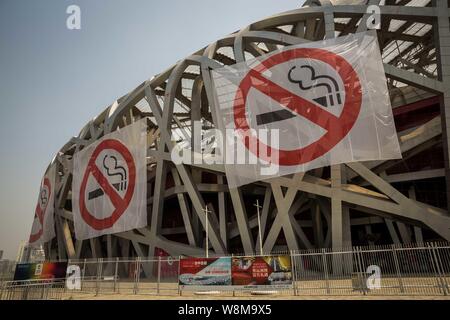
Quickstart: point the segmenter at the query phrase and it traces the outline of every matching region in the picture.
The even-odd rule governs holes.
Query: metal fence
[[[53,279],[51,280],[37,280],[15,281],[11,281],[3,282],[0,287],[0,300],[59,300],[62,298],[65,291],[65,279]]]
[[[172,294],[179,295],[178,281],[179,265],[179,257],[154,257],[148,258],[138,257],[132,259],[124,258],[91,260],[93,259],[77,260],[69,260],[68,265],[75,265],[79,266],[81,273],[81,289],[78,291],[82,293],[108,294],[112,293],[131,294],[151,294],[155,295],[159,294],[164,295]]]
[[[292,272],[293,284],[292,289],[278,290],[275,294],[284,295],[450,295],[450,243],[426,243],[422,244],[356,247],[334,251],[329,249],[305,250],[273,253],[273,255],[290,254],[292,263]],[[0,299],[58,299],[76,294],[121,294],[180,295],[187,296],[197,294],[207,294],[207,292],[181,292],[178,283],[180,257],[138,257],[134,258],[68,260],[68,265],[78,265],[80,273],[80,290],[70,290],[66,288],[65,281],[55,280],[8,281],[2,282]],[[217,292],[222,295],[244,296],[252,293],[232,290]]]
[[[362,294],[367,295],[449,295],[450,273],[450,247],[448,243],[429,243],[425,244],[355,247],[336,252],[326,249],[311,251],[300,251],[292,253],[294,272],[294,288],[295,294],[304,295],[358,295]]]

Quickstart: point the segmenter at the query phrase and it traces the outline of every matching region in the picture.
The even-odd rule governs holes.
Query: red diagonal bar
[[[123,198],[118,194],[114,188],[109,182],[107,179],[101,172],[96,165],[94,165],[90,168],[92,174],[106,194],[110,197],[112,203],[116,209],[116,210],[121,208],[126,205],[126,204]]]
[[[39,204],[36,209],[36,214],[41,224],[42,225],[43,225],[44,217],[44,211],[40,208]]]
[[[339,118],[331,113],[324,110],[313,103],[287,90],[263,76],[262,74],[252,69],[249,71],[251,82],[250,86],[263,93],[287,108],[299,115],[309,120],[328,131],[331,127],[335,127],[335,125],[339,125]]]

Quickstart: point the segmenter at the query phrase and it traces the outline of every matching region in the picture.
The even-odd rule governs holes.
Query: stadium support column
[[[334,13],[326,8],[324,11],[324,15],[325,33],[325,38],[330,39],[335,37],[335,32],[334,17]],[[332,9],[330,6],[329,9]]]
[[[414,234],[415,242],[418,243],[423,243],[423,239],[422,228],[420,227],[414,226]],[[409,189],[408,192],[409,198],[415,200],[416,200],[415,188],[413,184]]]
[[[226,250],[228,247],[227,225],[226,208],[225,193],[223,192],[218,192],[218,198],[219,216],[219,220],[220,236],[224,244]],[[221,174],[217,176],[217,181],[219,185],[223,185],[224,183],[224,178]]]
[[[331,185],[332,189],[331,206],[331,226],[332,246],[333,252],[341,249],[345,246],[351,245],[350,224],[349,208],[342,205],[341,190],[341,185],[346,179],[345,165],[335,165],[331,167]],[[325,38],[335,38],[334,12],[324,11],[325,33]],[[333,274],[341,274],[343,270],[342,256],[333,256]],[[348,263],[344,265],[352,265],[352,263]]]
[[[342,183],[345,182],[345,165],[333,165],[331,168],[331,180],[332,194],[331,201],[332,215],[331,219],[332,225],[332,246],[333,250],[339,250],[344,247],[351,246],[351,240],[350,219],[348,207],[342,205],[341,188]]]
[[[321,213],[320,207],[318,203],[314,200],[310,200],[310,202],[312,213],[312,221],[314,233],[314,237],[315,245],[318,248],[323,248],[324,244],[324,240],[323,229]]]
[[[202,99],[202,93],[204,86],[203,80],[199,75],[194,81],[192,89],[191,116],[191,145],[192,149],[196,152],[201,151],[201,132],[202,128],[201,117],[202,104],[206,103]],[[194,237],[198,246],[202,245],[203,240],[201,224],[198,216],[194,213],[191,217],[191,223],[194,234]],[[198,168],[192,167],[191,170],[195,183],[201,183],[201,172]],[[196,209],[191,208],[192,211]]]
[[[344,247],[351,245],[350,220],[348,207],[342,205],[341,190],[341,186],[343,181],[343,177],[345,177],[345,165],[333,165],[331,168],[331,186],[332,190],[331,205],[331,225],[332,247],[333,251],[340,251]],[[333,274],[342,274],[342,256],[338,255],[333,258]]]
[[[450,209],[450,138],[450,29],[448,10],[448,0],[435,0],[432,2],[437,8],[437,12],[438,18],[434,26],[434,32],[436,48],[439,54],[437,55],[438,59],[437,64],[438,68],[438,79],[444,83],[444,91],[441,97],[440,106],[441,104],[441,119],[445,165],[446,181],[446,192],[448,209]]]

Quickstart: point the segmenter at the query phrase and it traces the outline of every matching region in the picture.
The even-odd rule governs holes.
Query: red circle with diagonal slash
[[[359,115],[362,101],[361,85],[358,75],[351,65],[342,57],[330,51],[314,48],[298,48],[285,51],[271,56],[249,71],[240,83],[235,98],[235,102],[233,106],[235,129],[242,134],[245,146],[258,157],[266,161],[286,166],[300,165],[311,161],[325,154],[335,146],[347,135],[354,125]],[[320,139],[304,147],[293,150],[280,150],[267,145],[260,141],[251,130],[246,115],[246,104],[247,96],[251,88],[258,90],[270,97],[299,115],[313,122],[328,131]],[[302,98],[267,79],[262,73],[279,64],[298,58],[319,60],[327,64],[337,71],[344,84],[345,90],[345,99],[342,111],[338,117],[319,107],[314,103]],[[271,159],[272,152],[278,152],[279,159]],[[260,148],[265,148],[268,152],[259,152]]]
[[[133,196],[136,179],[136,170],[133,157],[127,147],[119,141],[114,139],[105,139],[95,149],[88,163],[81,185],[80,190],[79,205],[82,218],[86,223],[96,230],[103,230],[112,227],[125,211],[130,203]],[[129,178],[128,186],[124,197],[122,198],[99,169],[95,162],[101,151],[106,150],[107,149],[111,149],[116,151],[121,154],[128,166]],[[115,208],[111,215],[105,218],[99,219],[92,215],[86,207],[85,199],[85,195],[88,178],[91,173],[103,190],[105,195],[109,196],[112,203]]]
[[[38,202],[36,206],[35,212],[35,216],[37,216],[41,226],[38,232],[34,234],[30,234],[29,240],[30,244],[36,241],[41,237],[43,233],[44,217],[46,209],[48,205],[49,201],[47,199],[47,202],[43,208],[41,208],[40,203],[40,199],[38,199]],[[51,196],[51,186],[50,182],[48,178],[46,178],[45,177],[43,186],[47,188],[49,192],[48,197],[49,200]],[[41,193],[40,191],[39,196],[41,195],[42,189],[41,187]]]

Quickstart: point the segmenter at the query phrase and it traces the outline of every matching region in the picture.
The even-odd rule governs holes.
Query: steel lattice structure
[[[262,204],[261,219],[264,254],[279,249],[319,248],[324,247],[339,248],[356,244],[421,242],[426,238],[450,240],[450,217],[447,208],[450,178],[449,164],[450,118],[450,36],[448,0],[399,0],[342,1],[307,1],[302,8],[278,14],[252,24],[198,51],[142,84],[116,101],[90,122],[60,150],[52,162],[57,164],[58,171],[55,216],[57,238],[45,245],[46,256],[52,259],[113,257],[118,256],[154,256],[158,247],[171,255],[204,255],[205,205],[211,209],[209,228],[210,250],[216,254],[243,252],[247,254],[259,253],[256,209],[253,204],[257,198]],[[259,183],[231,190],[227,187],[223,167],[200,165],[175,165],[170,161],[171,135],[176,131],[190,135],[193,121],[200,120],[205,128],[214,127],[215,120],[211,112],[212,88],[209,70],[237,63],[272,51],[284,46],[308,42],[367,30],[367,7],[373,3],[381,6],[381,28],[377,31],[404,159],[339,165]],[[148,147],[148,228],[81,241],[75,239],[71,206],[72,157],[75,153],[104,135],[144,117],[149,117]],[[436,197],[427,197],[416,192],[415,186],[425,179],[435,185]]]

